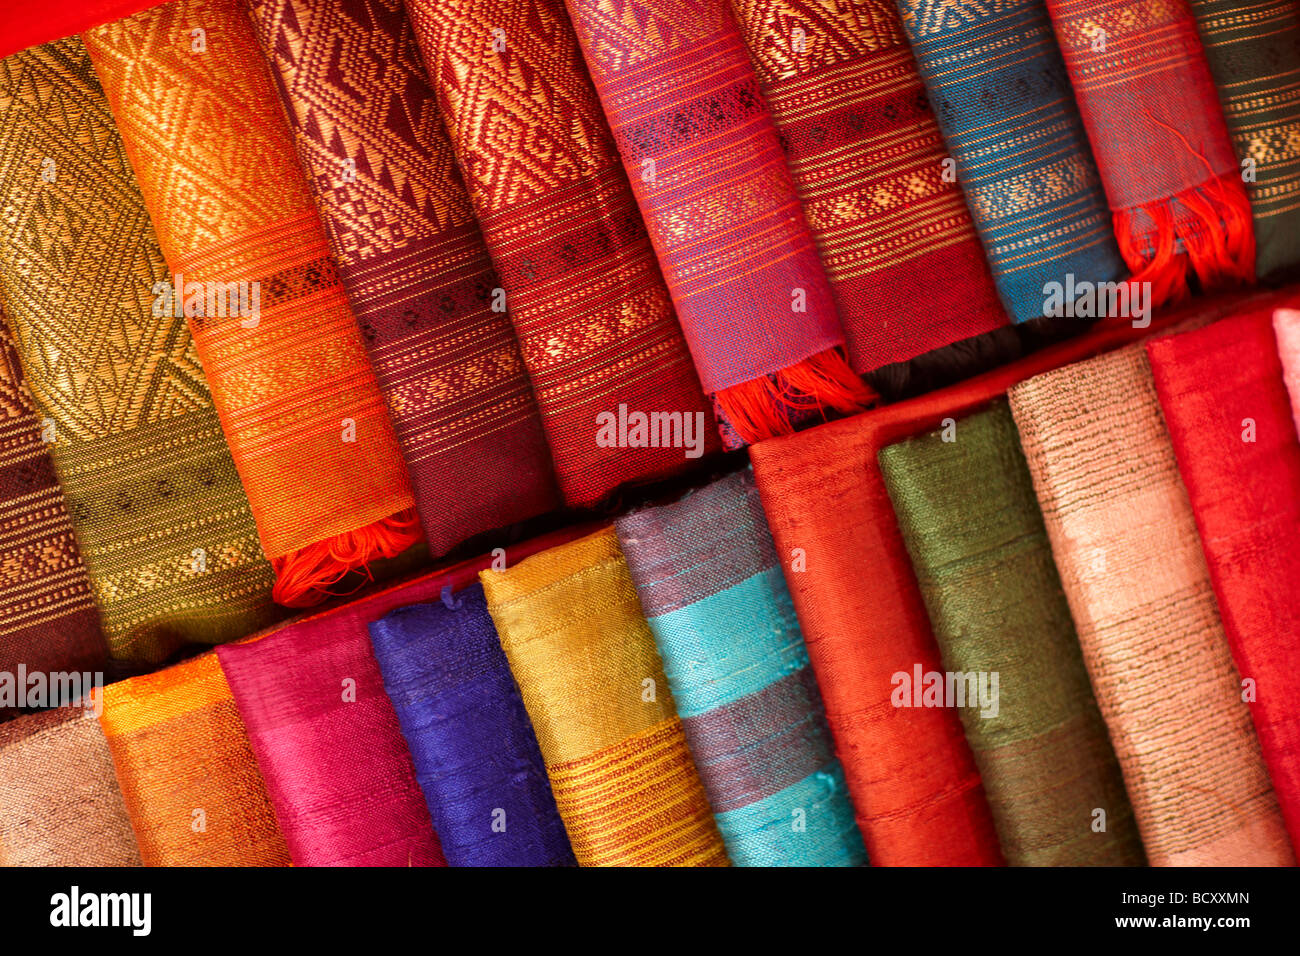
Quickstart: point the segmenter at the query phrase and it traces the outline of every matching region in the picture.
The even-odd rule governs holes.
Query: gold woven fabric
[[[256,315],[193,315],[190,319],[205,372],[254,513],[265,553],[277,560],[379,523],[414,506],[393,428],[331,257],[321,222],[297,159],[293,140],[247,14],[238,0],[178,0],[88,31],[84,39],[103,84],[154,222],[166,263],[189,283],[236,283],[249,294],[259,289]]]
[[[1182,484],[1143,347],[1134,346],[1033,378],[1014,387],[1008,394],[1056,563],[1077,630],[1094,692],[1116,751],[1150,864],[1158,866],[1227,866],[1293,863],[1294,859],[1220,618],[1187,493]]]
[[[243,724],[215,653],[208,653],[159,672],[107,685],[103,690],[103,710],[100,720],[145,866],[289,866],[289,857]]]
[[[480,573],[491,614],[536,733],[559,809],[580,865],[728,865],[723,844],[685,740],[650,629],[642,615],[635,588],[612,527],[529,558],[512,569]]]
[[[181,643],[231,640],[269,622],[276,614],[269,597],[272,581],[185,319],[154,312],[154,285],[169,278],[144,202],[86,51],[75,37],[28,50],[0,61],[0,183],[7,212],[0,220],[0,290],[30,389],[40,412],[54,428],[51,452],[101,614],[112,655],[158,661]]]
[[[102,731],[92,716],[77,708],[43,711],[0,726],[0,866],[140,866],[139,853]]]

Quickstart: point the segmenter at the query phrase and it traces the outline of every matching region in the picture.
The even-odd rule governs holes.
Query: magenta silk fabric
[[[396,717],[371,648],[366,625],[399,606],[440,599],[442,578],[431,578],[394,588],[319,616],[286,626],[254,642],[220,647],[218,655],[242,717],[294,866],[440,866],[445,862]]]

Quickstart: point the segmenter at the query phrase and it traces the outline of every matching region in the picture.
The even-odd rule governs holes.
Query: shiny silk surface
[[[546,761],[551,786],[577,860],[582,866],[715,866],[729,863],[689,750],[653,640],[612,527],[548,550],[503,571],[484,571],[481,576],[490,611]]]
[[[1300,680],[1300,607],[1296,601],[1296,582],[1300,580],[1300,494],[1300,448],[1279,361],[1270,308],[1253,307],[1205,328],[1152,341],[1147,347],[1158,395],[1181,473],[1187,487],[1223,623],[1240,675],[1255,682],[1249,703],[1262,750],[1294,849],[1300,846],[1300,710],[1294,690]],[[1283,304],[1293,307],[1298,303],[1293,292]]]
[[[960,186],[944,173],[945,147],[896,11],[889,3],[855,0],[828,5],[809,0],[731,0],[761,89],[781,138],[792,178],[830,282],[853,368],[861,374],[1006,324],[1007,320]]]
[[[249,283],[260,283],[260,308],[256,316],[190,315],[198,352],[255,517],[265,553],[275,559],[368,526],[411,508],[413,501],[398,445],[360,333],[350,311],[317,212],[294,151],[294,143],[246,10],[238,0],[178,0],[87,32],[83,37],[101,78],[169,267],[188,282]]]
[[[560,501],[541,421],[512,326],[494,292],[500,285],[486,251],[401,0],[256,0],[248,5],[292,126],[298,152],[323,219],[332,252],[394,422],[425,533],[435,557],[475,535],[555,509]]]
[[[372,644],[445,856],[450,866],[559,866],[576,865],[531,725],[489,615],[481,586],[475,583],[455,594],[446,589],[441,601],[398,608],[369,626]]]
[[[629,183],[561,0],[410,0],[408,7],[448,131],[500,280],[542,415],[565,502],[577,506],[596,504],[625,482],[649,481],[684,470],[681,448],[602,447],[596,442],[597,416],[625,404],[631,411],[705,414],[706,449],[718,448],[714,425]]]

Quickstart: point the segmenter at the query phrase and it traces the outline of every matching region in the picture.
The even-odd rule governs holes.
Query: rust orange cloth
[[[581,866],[727,865],[728,860],[688,746],[654,642],[612,527],[548,550],[504,570],[488,570],[480,574],[490,611],[534,729],[574,853]]]
[[[940,669],[928,618],[875,457],[883,445],[941,426],[943,420],[981,407],[1023,379],[1134,340],[1144,334],[1126,322],[1107,319],[1087,334],[958,385],[848,419],[754,445],[750,450],[759,491],[814,668],[870,858],[877,865],[997,864],[1001,856],[975,768],[957,717],[947,710],[891,707],[891,675],[920,663],[924,669]],[[1232,309],[1239,296],[1203,304],[1201,311]],[[1152,328],[1162,328],[1182,315],[1175,313],[1153,319]]]
[[[277,569],[276,599],[292,605],[311,603],[347,571],[401,551],[420,537],[411,491],[393,429],[294,150],[293,140],[247,14],[239,0],[178,0],[87,32],[83,38],[101,79],[152,218],[165,260],[183,288],[174,296],[155,285],[156,306],[177,307],[183,302],[218,413],[256,519],[263,549]],[[231,309],[225,293],[238,290],[243,311]]]
[[[829,7],[811,0],[732,0],[757,77],[781,138],[792,177],[830,281],[853,368],[862,374],[1008,323],[960,186],[944,173],[945,146],[894,6],[869,0],[846,0]]]
[[[1196,521],[1224,627],[1243,683],[1241,693],[1249,704],[1264,757],[1294,847],[1300,847],[1300,665],[1300,604],[1296,600],[1300,575],[1300,447],[1282,374],[1272,323],[1272,303],[1241,308],[1235,315],[1205,328],[1155,340],[1147,346],[1160,403]],[[1295,308],[1299,297],[1292,291],[1279,304]]]
[[[262,48],[270,61],[330,244],[400,441],[425,535],[435,558],[473,536],[556,509],[560,503],[548,446],[513,328],[494,292],[499,286],[460,175],[401,0],[254,0],[249,6]]]
[[[103,708],[100,721],[145,866],[288,866],[289,854],[279,830],[243,725],[215,653],[209,653],[156,673],[107,685],[103,690]]]
[[[1191,10],[1185,0],[1046,0],[1114,218],[1116,240],[1136,282],[1150,282],[1154,305],[1186,297],[1192,275],[1204,291],[1254,281],[1255,243],[1250,204]]]
[[[703,453],[719,447],[714,425],[631,190],[561,0],[410,0],[408,8],[454,149],[503,288],[542,415],[565,502],[575,506],[595,505],[624,483],[648,481],[681,472],[688,463],[681,447],[635,446],[630,440],[610,446],[598,432],[598,415],[664,412],[694,424],[703,416]]]
[[[1181,483],[1143,347],[1138,344],[1035,377],[1012,388],[1011,403],[1056,563],[1078,633],[1095,696],[1107,724],[1150,863],[1155,866],[1259,865],[1291,862],[1291,852],[1219,616],[1186,491]]]
[[[869,406],[874,396],[852,373],[841,350],[845,341],[830,288],[737,25],[726,0],[566,0],[581,46],[662,268],[705,392],[712,396],[726,437],[750,442],[792,431],[791,413],[820,411],[824,406],[850,413]]]

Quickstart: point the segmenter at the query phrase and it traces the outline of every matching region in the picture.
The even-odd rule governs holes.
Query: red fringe
[[[272,592],[273,601],[288,607],[309,607],[332,595],[328,588],[352,572],[364,569],[374,559],[395,557],[419,540],[421,527],[416,511],[409,509],[366,526],[343,533],[272,560],[276,580]]]
[[[728,423],[747,444],[794,432],[790,415],[792,411],[830,408],[844,414],[854,414],[874,406],[880,398],[852,370],[843,354],[836,349],[830,349],[769,375],[723,389],[715,394],[716,405]]]
[[[1114,225],[1119,250],[1132,273],[1131,282],[1151,282],[1153,308],[1178,302],[1190,294],[1190,273],[1194,273],[1203,292],[1215,291],[1253,283],[1255,275],[1255,243],[1248,194],[1237,174],[1228,174],[1158,202],[1115,212]],[[1182,252],[1178,251],[1176,240],[1182,240]]]

